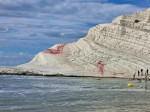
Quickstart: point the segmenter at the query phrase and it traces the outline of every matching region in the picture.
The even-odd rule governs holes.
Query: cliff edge
[[[142,12],[137,12],[131,15],[122,15],[116,18],[109,24],[100,24],[90,29],[85,37],[78,40],[77,42],[73,43],[56,45],[46,50],[39,53],[35,56],[31,62],[11,68],[3,67],[0,68],[0,71],[11,73],[25,72],[27,71],[31,73],[38,74],[49,75],[60,74],[68,76],[83,76],[106,77],[132,77],[133,73],[141,69],[141,68],[145,70],[150,67],[150,8]]]

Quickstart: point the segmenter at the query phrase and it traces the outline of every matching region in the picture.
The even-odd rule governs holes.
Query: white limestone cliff
[[[53,47],[36,55],[32,61],[28,63],[18,66],[17,69],[30,72],[50,75],[57,74],[69,75],[78,76],[85,76],[108,77],[132,77],[133,73],[141,69],[141,68],[145,70],[150,67],[150,8],[142,12],[137,12],[131,15],[123,15],[116,18],[109,24],[100,24],[90,29],[85,37],[78,40],[77,42],[68,44],[56,45]]]

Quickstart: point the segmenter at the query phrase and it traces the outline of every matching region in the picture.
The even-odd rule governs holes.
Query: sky
[[[108,23],[112,22],[113,18],[125,14],[131,14],[137,11],[142,11],[150,7],[150,0],[0,0],[0,66],[15,66],[29,62],[36,54],[51,47],[56,44],[77,42],[75,41],[86,36],[89,29],[94,26],[98,24]]]

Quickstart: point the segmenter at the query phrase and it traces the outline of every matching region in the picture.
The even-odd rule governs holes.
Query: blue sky
[[[114,18],[120,15],[125,14],[130,14],[136,11],[141,11],[146,9],[150,7],[150,0],[0,0],[0,66],[14,66],[25,63],[29,61],[39,52],[49,48],[55,44],[66,43],[71,43],[76,41],[80,38],[84,37],[89,29],[90,28],[98,24],[107,23],[111,22]]]

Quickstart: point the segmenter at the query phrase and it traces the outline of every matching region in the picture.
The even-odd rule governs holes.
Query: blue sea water
[[[98,80],[97,78],[86,78],[64,77],[58,77],[26,76],[12,76],[0,75],[0,112],[150,112],[150,90],[148,89],[141,88],[141,86],[144,86],[144,82],[141,83],[136,80],[120,79],[112,79],[110,78]],[[127,83],[133,83],[133,87],[127,87]],[[148,86],[150,89],[150,85],[148,81]]]

